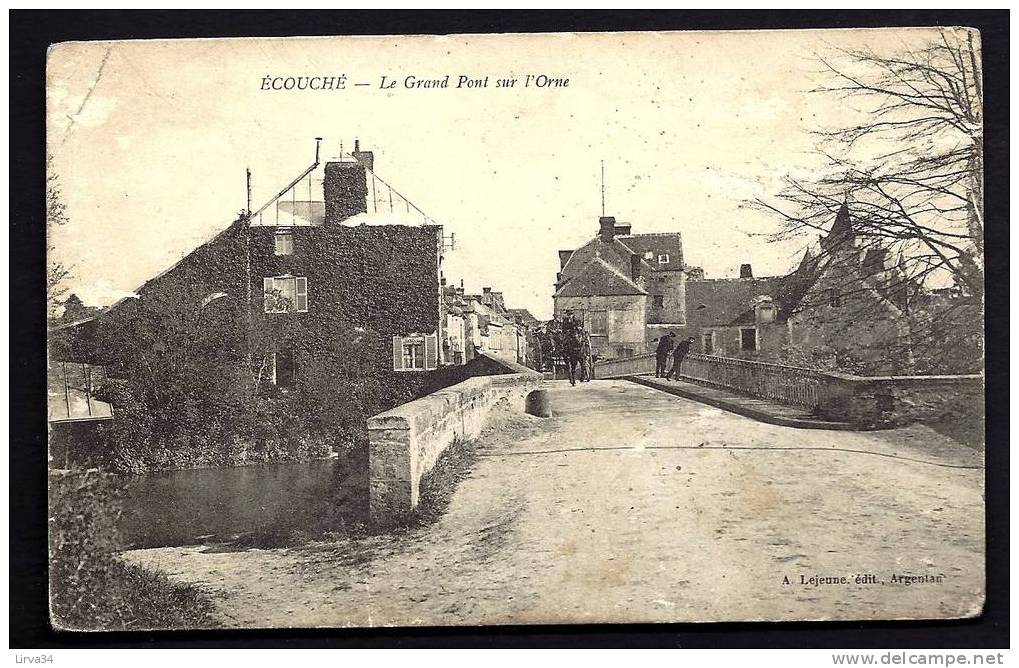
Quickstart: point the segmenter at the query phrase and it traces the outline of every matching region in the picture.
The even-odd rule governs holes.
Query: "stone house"
[[[890,350],[908,357],[912,312],[916,303],[926,298],[919,285],[908,277],[902,266],[902,259],[890,260],[886,249],[870,245],[856,234],[848,205],[844,203],[836,215],[831,230],[820,241],[820,253],[809,261],[813,264],[812,280],[803,293],[790,317],[790,344],[808,350],[822,347],[847,351],[863,363],[874,364],[888,359]],[[871,371],[882,372],[879,365]]]
[[[626,357],[645,350],[649,342],[664,332],[685,325],[685,294],[688,271],[683,262],[682,243],[680,233],[632,234],[630,225],[616,222],[615,217],[600,217],[598,235],[576,250],[559,250],[560,271],[557,275],[554,297],[554,312],[559,318],[570,312],[583,321],[591,337],[593,355],[602,358]]]
[[[810,278],[811,264],[805,263],[789,275],[768,277],[754,277],[750,263],[741,265],[740,278],[726,279],[690,279],[687,284],[687,313],[686,326],[675,331],[682,336],[693,336],[696,341],[693,350],[704,354],[753,359],[776,359],[790,339],[791,318]]]
[[[896,264],[889,263],[884,249],[866,247],[853,233],[850,211],[844,204],[836,215],[829,233],[820,240],[820,252],[815,254],[808,248],[793,272],[781,276],[755,277],[750,264],[742,264],[739,278],[721,279],[691,278],[686,283],[686,326],[674,329],[680,336],[695,336],[694,350],[706,354],[778,362],[792,345],[806,351],[832,347],[852,351],[857,359],[874,361],[886,357],[890,348],[909,336],[908,305],[919,289]]]
[[[810,350],[825,347],[846,347],[862,360],[877,360],[887,356],[891,346],[904,345],[909,336],[909,305],[917,299],[920,290],[882,248],[868,247],[855,235],[847,204],[836,214],[830,233],[820,240],[820,252],[816,255],[808,249],[795,270],[782,276],[754,277],[751,264],[743,264],[736,278],[705,278],[701,269],[684,265],[681,235],[677,233],[632,234],[630,225],[618,224],[612,217],[601,217],[598,236],[574,251],[561,251],[554,303],[557,317],[572,312],[582,319],[592,338],[595,354],[603,358],[624,357],[654,349],[657,339],[667,332],[695,339],[694,352],[730,357],[778,361],[792,345]]]

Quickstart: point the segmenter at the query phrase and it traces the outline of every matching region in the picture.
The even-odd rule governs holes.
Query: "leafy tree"
[[[67,290],[65,282],[71,275],[72,268],[54,259],[55,249],[53,245],[52,237],[55,227],[65,225],[69,220],[58,177],[54,171],[52,156],[47,156],[46,196],[47,268],[46,296],[47,304],[47,317],[51,320],[55,319]]]

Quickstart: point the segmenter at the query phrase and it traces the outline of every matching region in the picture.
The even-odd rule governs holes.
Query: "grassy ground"
[[[51,598],[52,624],[60,630],[125,630],[210,628],[217,626],[213,613],[213,602],[205,591],[196,586],[171,582],[164,573],[124,562],[118,558],[111,558],[101,573],[87,580],[85,586],[65,587],[55,583]]]
[[[121,483],[114,477],[91,470],[54,473],[50,475],[50,608],[53,627],[64,630],[134,630],[164,628],[206,628],[217,625],[212,617],[213,601],[204,591],[190,584],[172,582],[161,572],[125,562],[115,553],[119,545],[119,535],[116,527],[123,490]]]

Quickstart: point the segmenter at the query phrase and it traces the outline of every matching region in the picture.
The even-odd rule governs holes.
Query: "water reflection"
[[[366,466],[359,456],[306,462],[162,472],[130,477],[120,527],[124,549],[175,546],[209,542],[230,541],[250,532],[267,531],[282,533],[289,531],[320,532],[363,521],[367,515]]]

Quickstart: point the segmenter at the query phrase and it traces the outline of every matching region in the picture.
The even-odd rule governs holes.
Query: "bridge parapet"
[[[687,356],[682,367],[684,379],[731,389],[749,395],[809,408],[831,419],[856,423],[896,423],[937,418],[961,409],[982,411],[984,380],[982,375],[904,376],[864,377],[771,363],[693,353]],[[647,353],[630,357],[604,361],[595,364],[596,378],[615,378],[653,373],[655,366],[655,353]]]
[[[444,451],[455,442],[473,439],[480,435],[490,411],[498,402],[506,399],[514,409],[522,412],[526,395],[541,385],[542,375],[513,363],[504,363],[507,370],[517,372],[474,377],[372,417],[367,420],[369,440],[369,510],[372,521],[384,522],[412,513],[418,506],[421,480],[436,464]]]

